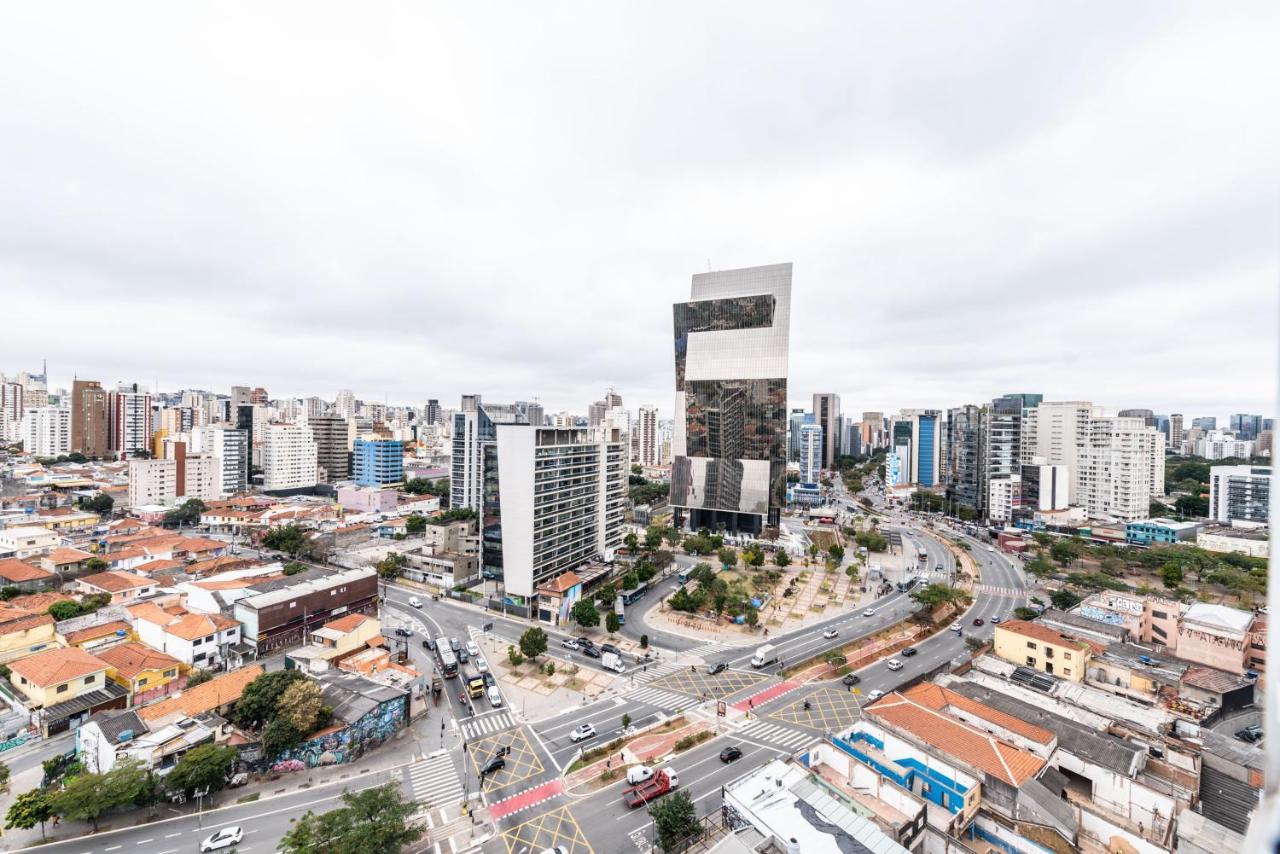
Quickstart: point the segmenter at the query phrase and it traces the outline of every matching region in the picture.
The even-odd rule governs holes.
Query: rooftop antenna
[[[708,257],[707,262],[708,272],[711,272],[712,270],[710,259]]]

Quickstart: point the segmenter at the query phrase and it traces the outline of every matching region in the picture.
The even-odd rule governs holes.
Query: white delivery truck
[[[620,653],[616,652],[607,651],[602,653],[601,663],[603,667],[617,673],[622,673],[626,669]]]
[[[758,648],[751,660],[751,663],[754,668],[760,668],[776,662],[778,658],[776,647],[771,644],[765,644]]]

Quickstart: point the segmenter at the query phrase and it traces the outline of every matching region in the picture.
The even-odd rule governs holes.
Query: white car
[[[986,549],[988,552],[992,552],[993,553],[996,551],[994,547],[988,546],[987,545]]]
[[[412,597],[408,600],[410,605],[415,608],[421,608],[423,603],[418,597]]]
[[[876,613],[875,609],[867,608],[869,609],[864,610],[863,615],[865,617],[871,617]]]
[[[480,673],[485,673],[489,672],[489,667],[486,660],[482,657],[478,657],[474,659],[475,666]]]
[[[480,656],[480,650],[477,644],[473,640],[466,643],[466,649],[469,656],[473,658]]]
[[[890,659],[887,663],[887,668],[893,671],[897,671],[902,669],[904,665],[900,660],[896,659]]]
[[[237,825],[219,830],[205,839],[201,844],[200,851],[205,852],[215,851],[239,844],[243,838],[243,829]]]
[[[569,854],[568,849],[564,846],[556,846],[544,849],[538,854]]]
[[[878,689],[876,689],[869,692],[868,697],[868,701],[874,701],[884,696],[884,692]]]
[[[571,732],[570,737],[571,741],[575,743],[588,738],[596,736],[596,732],[594,726],[589,723],[581,725]]]
[[[823,632],[822,637],[825,639],[833,639],[838,637],[838,631],[834,628],[828,628]]]
[[[487,697],[490,704],[494,707],[498,707],[502,706],[502,696],[496,685],[487,687]]]
[[[959,621],[955,622],[949,627],[951,631],[959,632],[962,631],[962,625]]]
[[[637,785],[651,779],[654,775],[654,769],[646,766],[636,765],[627,769],[626,778],[626,782],[630,785]]]

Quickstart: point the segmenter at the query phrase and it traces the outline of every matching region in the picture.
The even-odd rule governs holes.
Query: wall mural
[[[378,746],[408,724],[408,696],[387,700],[352,725],[311,739],[282,753],[271,767],[272,771],[278,773],[316,767],[348,763],[360,758],[368,749]]]

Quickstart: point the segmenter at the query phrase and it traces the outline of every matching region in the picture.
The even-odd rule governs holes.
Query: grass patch
[[[236,804],[241,804],[254,802],[259,800],[260,793],[251,793],[241,797],[236,800]]]
[[[680,752],[689,749],[713,737],[713,733],[709,731],[705,730],[695,734],[678,739],[674,745],[674,752]]]

